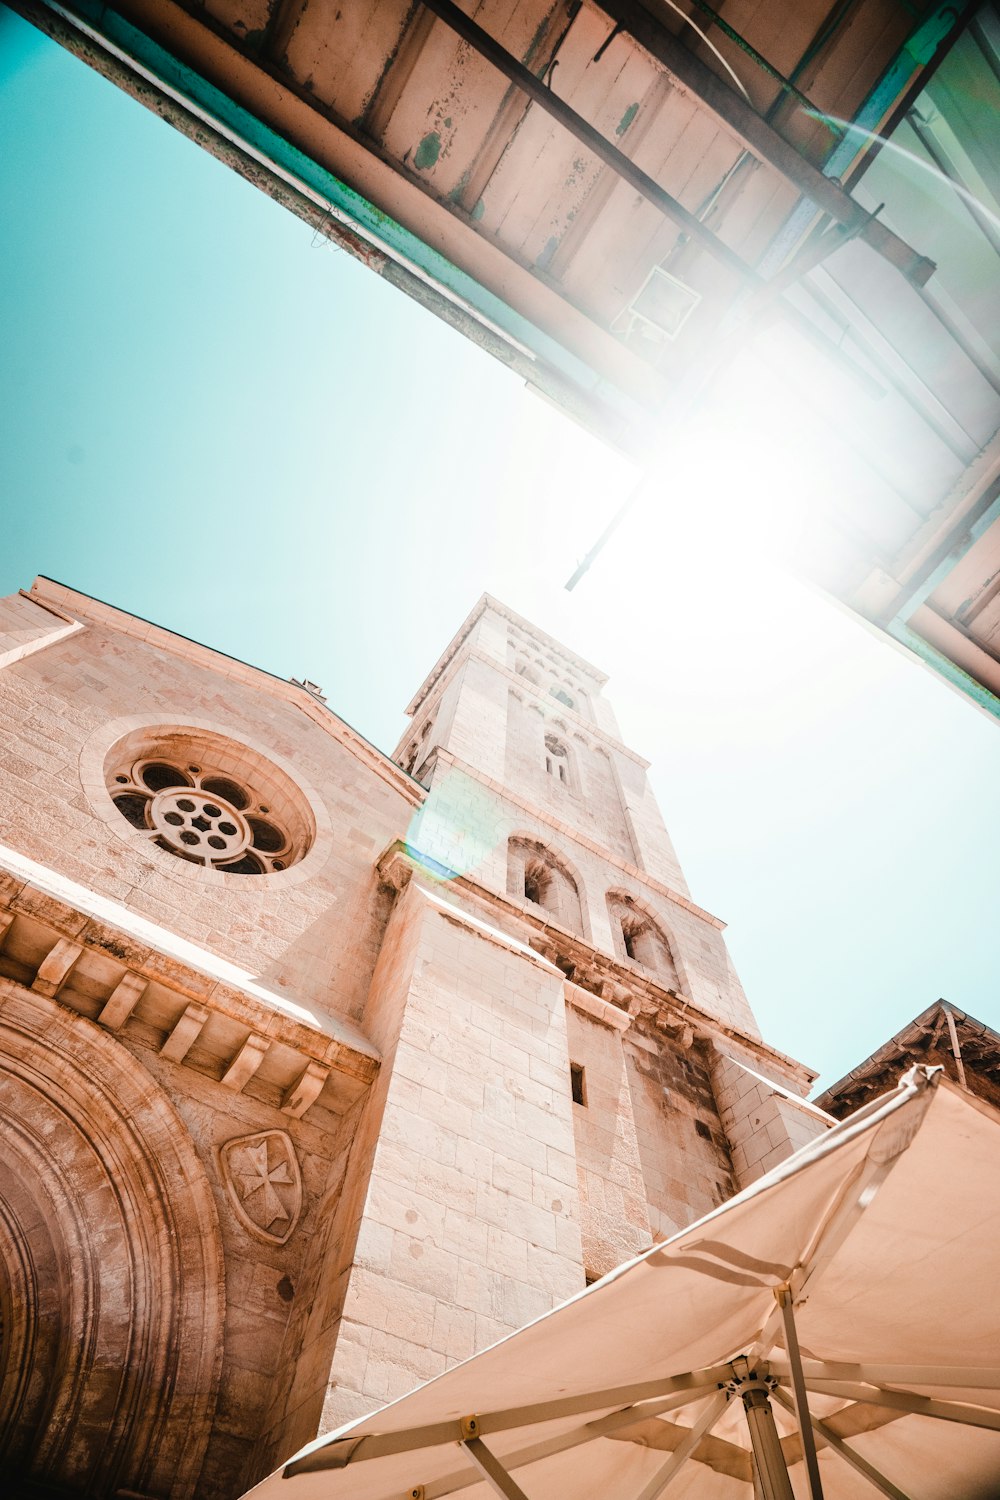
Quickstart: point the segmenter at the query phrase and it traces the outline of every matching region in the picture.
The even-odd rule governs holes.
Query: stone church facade
[[[47,580],[0,603],[0,1467],[20,1495],[229,1500],[315,1435],[393,1398],[546,1311],[651,1242],[698,1218],[824,1127],[829,1118],[802,1100],[812,1075],[763,1041],[726,951],[722,923],[691,898],[639,755],[622,743],[599,671],[490,597],[481,600],[409,704],[410,729],[391,758],[343,723],[310,685],[283,681]]]

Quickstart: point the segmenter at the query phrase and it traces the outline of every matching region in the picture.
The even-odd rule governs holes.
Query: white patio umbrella
[[[1000,1480],[1000,1114],[943,1080],[940,1070],[914,1068],[895,1090],[835,1127],[727,1204],[525,1328],[376,1413],[315,1442],[250,1492],[254,1500],[493,1500],[675,1500],[870,1500],[875,1493],[904,1500],[998,1500]]]

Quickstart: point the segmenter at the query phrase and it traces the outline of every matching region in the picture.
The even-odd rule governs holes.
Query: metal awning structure
[[[255,1500],[435,1500],[448,1495],[470,1500],[657,1500],[663,1495],[691,1500],[860,1499],[881,1494],[899,1500],[988,1500],[1000,1493],[1000,1176],[1000,1116],[946,1081],[938,1070],[913,1069],[894,1091],[837,1126],[717,1211],[623,1267],[550,1314],[380,1411],[319,1440],[250,1492]]]
[[[18,10],[350,253],[488,350],[587,428],[661,475],[671,473],[668,433],[686,425],[696,396],[722,438],[743,392],[767,391],[746,470],[783,451],[792,428],[808,435],[807,452],[791,481],[802,522],[793,564],[1000,717],[1000,171],[992,145],[1000,86],[1000,19],[983,0],[871,0],[721,1],[691,0],[112,0],[12,0]],[[711,490],[713,453],[707,452],[677,503],[697,506]],[[912,182],[894,170],[905,159],[927,169]],[[733,372],[732,391],[709,390],[720,370]],[[883,147],[883,137],[902,130],[907,144]]]

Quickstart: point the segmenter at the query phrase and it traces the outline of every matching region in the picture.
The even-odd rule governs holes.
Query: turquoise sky
[[[731,950],[767,1038],[835,1079],[940,995],[1000,1027],[995,962],[1000,832],[996,725],[838,608],[776,571],[745,534],[728,550],[711,524],[679,525],[652,506],[637,510],[584,584],[570,596],[561,584],[633,479],[625,466],[524,389],[515,377],[345,255],[316,244],[311,231],[9,12],[0,9],[0,201],[3,205],[0,361],[0,589],[9,593],[42,572],[279,673],[318,680],[336,711],[388,751],[396,745],[406,701],[484,588],[604,667],[626,739],[653,761],[653,780],[697,901],[728,921]],[[677,475],[680,511],[697,498],[699,475]]]

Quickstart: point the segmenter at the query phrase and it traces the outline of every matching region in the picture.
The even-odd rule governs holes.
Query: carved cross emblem
[[[301,1175],[293,1143],[284,1131],[270,1130],[230,1140],[220,1150],[220,1160],[224,1181],[238,1219],[249,1232],[269,1243],[281,1245],[287,1242],[295,1228],[301,1211],[302,1197]]]

